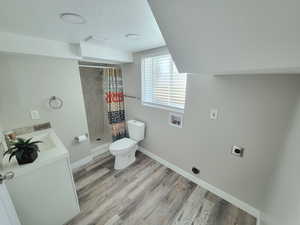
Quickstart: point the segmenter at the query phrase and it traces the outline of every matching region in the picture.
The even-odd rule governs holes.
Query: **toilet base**
[[[125,154],[119,154],[115,155],[115,158],[114,169],[119,170],[124,169],[130,165],[135,162],[136,158],[135,156],[136,150],[129,152]]]

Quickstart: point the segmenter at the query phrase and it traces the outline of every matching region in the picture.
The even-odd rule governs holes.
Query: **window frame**
[[[143,106],[160,109],[166,110],[172,112],[179,113],[183,114],[185,110],[186,102],[186,97],[187,81],[187,77],[186,78],[185,97],[184,104],[184,108],[174,107],[166,105],[160,104],[151,103],[147,102],[144,101],[144,59],[146,58],[159,56],[164,55],[171,55],[170,53],[165,51],[160,51],[162,52],[148,54],[144,55],[140,58],[140,63],[141,81],[141,103]],[[175,63],[172,58],[173,63],[175,64]],[[182,73],[185,74],[187,75],[187,73]]]

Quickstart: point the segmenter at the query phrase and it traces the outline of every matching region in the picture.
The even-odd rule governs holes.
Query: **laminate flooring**
[[[98,156],[90,163],[80,168],[74,172],[74,178],[79,199],[81,211],[78,215],[65,225],[256,225],[256,218],[252,216],[173,171],[158,162],[137,151],[137,159],[132,165],[123,170],[113,170],[114,160],[113,156],[108,153]]]

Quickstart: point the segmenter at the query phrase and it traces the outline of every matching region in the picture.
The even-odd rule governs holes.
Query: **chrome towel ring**
[[[59,109],[61,109],[63,106],[63,100],[60,98],[56,96],[51,96],[49,100],[49,107],[56,110]]]

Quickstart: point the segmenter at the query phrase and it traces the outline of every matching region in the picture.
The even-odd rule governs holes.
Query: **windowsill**
[[[161,109],[171,112],[179,113],[183,114],[184,113],[184,109],[175,108],[161,105],[157,105],[148,103],[143,103],[142,101],[142,105],[148,107],[154,108]]]

